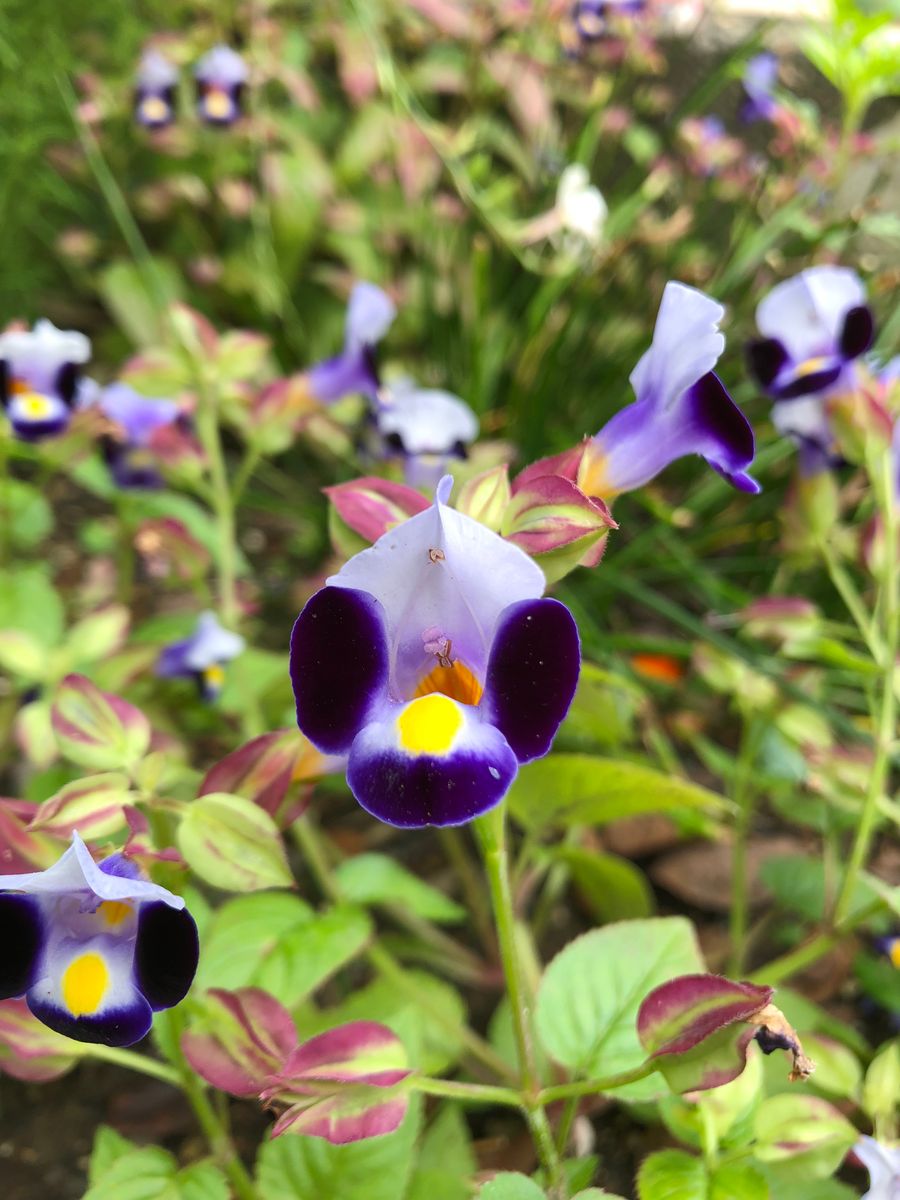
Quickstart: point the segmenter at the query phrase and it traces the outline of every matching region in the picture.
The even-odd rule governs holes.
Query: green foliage
[[[89,1185],[83,1200],[228,1200],[230,1192],[227,1180],[220,1170],[209,1160],[192,1164],[180,1170],[173,1156],[158,1147],[138,1147],[109,1128],[102,1125],[97,1132],[90,1162]]]
[[[361,904],[393,903],[401,905],[421,917],[438,922],[457,923],[465,918],[465,910],[437,889],[425,883],[398,863],[383,855],[365,854],[346,860],[334,874],[343,897],[349,901]]]
[[[280,835],[271,817],[244,797],[220,793],[200,796],[188,807],[178,829],[178,846],[190,867],[206,882],[230,891],[254,891],[270,887],[291,886],[293,881]]]

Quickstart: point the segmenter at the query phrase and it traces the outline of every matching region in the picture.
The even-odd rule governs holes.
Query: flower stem
[[[515,920],[509,874],[509,858],[506,839],[506,818],[505,805],[501,804],[477,821],[476,826],[481,839],[488,878],[502,964],[511,1006],[514,1031],[518,1055],[523,1105],[530,1130],[543,1168],[550,1197],[554,1200],[564,1197],[564,1173],[540,1092],[540,1083],[534,1049],[530,999],[523,976],[516,943]]]
[[[181,1078],[175,1069],[160,1061],[128,1049],[93,1043],[84,1053],[84,1057],[107,1062],[148,1076],[167,1083],[176,1088],[181,1088]]]
[[[748,840],[753,816],[753,803],[752,770],[761,734],[760,722],[753,718],[744,718],[740,747],[734,773],[733,798],[737,811],[732,854],[732,881],[730,923],[730,975],[739,978],[743,970],[747,936],[749,897],[747,861]]]
[[[523,1108],[523,1098],[515,1089],[425,1077],[414,1077],[410,1082],[410,1087],[414,1090],[425,1094],[463,1101],[519,1108]]]
[[[205,381],[201,389],[196,421],[198,436],[208,459],[211,489],[211,501],[218,528],[216,555],[219,601],[224,624],[233,629],[237,627],[240,616],[237,595],[237,564],[235,510],[225,460],[215,403],[212,395]],[[204,371],[201,363],[197,367],[198,377]]]
[[[749,977],[750,982],[773,986],[804,969],[824,956],[839,942],[840,938],[883,910],[884,902],[880,898],[841,921],[834,929],[820,932],[806,942],[753,972]]]
[[[834,909],[833,922],[840,923],[848,914],[859,875],[867,860],[874,835],[879,803],[887,785],[896,723],[896,675],[898,648],[900,641],[900,592],[897,575],[898,511],[894,477],[894,456],[886,447],[871,474],[884,519],[884,550],[880,583],[880,610],[884,633],[884,652],[879,661],[883,672],[880,691],[872,713],[875,730],[875,756],[854,840]]]
[[[609,1092],[647,1077],[657,1071],[657,1064],[652,1060],[647,1060],[638,1067],[606,1078],[575,1081],[543,1088],[538,1094],[538,1098],[543,1105],[562,1100],[567,1100]]]

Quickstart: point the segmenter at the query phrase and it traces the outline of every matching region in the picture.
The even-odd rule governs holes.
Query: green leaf
[[[735,1162],[721,1166],[715,1169],[709,1182],[708,1200],[769,1200],[770,1190],[766,1179],[755,1167],[746,1163]]]
[[[858,1136],[856,1129],[840,1112],[826,1101],[813,1096],[794,1093],[768,1098],[758,1109],[754,1125],[755,1139],[755,1157],[761,1162],[776,1165],[783,1178],[800,1180],[826,1178],[833,1174]]]
[[[21,630],[32,635],[42,646],[51,647],[59,644],[64,625],[64,611],[61,597],[51,583],[48,570],[41,564],[18,565],[15,570],[0,571],[0,628]]]
[[[571,707],[557,736],[556,743],[561,749],[616,748],[632,738],[634,720],[641,698],[640,690],[630,681],[586,661],[582,666],[576,691]]]
[[[371,922],[363,910],[349,906],[340,906],[314,916],[308,921],[284,934],[261,965],[254,979],[255,984],[274,995],[286,1006],[293,1007],[362,951],[372,934]]]
[[[721,810],[725,802],[713,793],[693,783],[668,776],[649,767],[629,762],[581,754],[553,754],[522,767],[509,794],[511,812],[518,822],[535,835],[557,828],[578,825],[597,825],[641,813],[690,809]]]
[[[477,1195],[477,1200],[546,1200],[544,1191],[527,1176],[516,1173],[504,1172],[497,1175],[491,1180],[485,1183]]]
[[[20,549],[31,549],[43,541],[52,530],[54,521],[52,508],[42,492],[37,488],[23,481],[7,477],[0,489],[0,521],[6,528],[13,545]]]
[[[680,1150],[664,1150],[650,1155],[641,1165],[637,1178],[638,1200],[707,1200],[707,1182],[705,1169],[702,1161]]]
[[[453,923],[463,920],[467,914],[464,908],[387,856],[372,853],[359,855],[343,862],[335,873],[335,880],[344,898],[358,904],[395,903],[424,918],[439,922]]]
[[[149,267],[140,267],[127,259],[111,263],[101,273],[97,285],[101,297],[122,330],[136,346],[150,346],[164,338],[164,322],[169,305],[180,297],[181,285],[181,274],[171,263],[161,260],[153,260]],[[159,294],[155,296],[153,288],[158,289]]]
[[[89,1183],[95,1183],[109,1169],[116,1160],[136,1148],[135,1144],[122,1136],[115,1130],[108,1126],[102,1125],[97,1128],[91,1153],[88,1175]]]
[[[114,1140],[107,1130],[103,1142],[97,1143],[91,1161],[90,1185],[82,1200],[229,1200],[230,1193],[227,1181],[221,1171],[210,1161],[199,1162],[179,1171],[172,1155],[158,1147],[136,1148],[122,1139]]]
[[[826,906],[826,891],[825,868],[823,862],[799,855],[789,855],[767,859],[760,868],[760,877],[783,907],[812,921],[818,921]],[[859,879],[853,891],[852,912],[865,907],[878,898],[876,890],[864,880]]]
[[[449,1104],[440,1110],[424,1136],[414,1174],[405,1200],[470,1200],[472,1193],[471,1180],[477,1169],[477,1162],[473,1153],[467,1124],[458,1105]]]
[[[395,1200],[404,1195],[412,1172],[415,1144],[421,1123],[421,1105],[413,1101],[400,1128],[392,1134],[340,1146],[333,1145],[322,1138],[286,1135],[262,1145],[257,1161],[257,1182],[261,1197],[284,1200]]]
[[[313,919],[313,909],[296,896],[286,893],[260,893],[229,900],[216,911],[203,938],[202,950],[195,986],[200,989],[214,987],[231,989],[258,984],[258,977],[268,959],[286,934]]]
[[[552,852],[554,858],[565,863],[568,867],[574,884],[587,902],[594,916],[601,922],[610,922],[625,919],[651,916],[655,910],[653,892],[643,872],[627,860],[613,854],[593,852],[572,847],[560,847]]]
[[[705,970],[691,922],[678,916],[621,922],[583,935],[568,945],[547,967],[537,1000],[535,1017],[538,1038],[549,1055],[579,1076],[602,1077],[636,1068],[647,1058],[638,1039],[635,1020],[642,1001],[651,990],[675,977]],[[660,1084],[650,1078],[618,1094],[644,1098],[659,1093]]]
[[[13,629],[0,630],[0,670],[19,678],[27,683],[37,682],[43,680],[47,672],[49,657],[44,646],[32,635],[22,631]]]
[[[177,831],[178,847],[190,867],[206,882],[226,890],[253,891],[271,887],[287,887],[293,884],[281,836],[273,820],[266,812],[243,797],[222,793],[213,793],[197,798],[187,809]]]

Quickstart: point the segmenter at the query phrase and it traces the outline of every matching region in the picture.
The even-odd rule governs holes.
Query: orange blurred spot
[[[683,662],[671,656],[659,654],[640,653],[632,656],[630,660],[631,667],[638,674],[653,681],[674,684],[680,681],[686,672]]]
[[[483,688],[469,668],[458,659],[448,667],[438,665],[425,677],[420,682],[416,690],[415,699],[434,693],[440,693],[463,704],[475,706],[481,699]]]

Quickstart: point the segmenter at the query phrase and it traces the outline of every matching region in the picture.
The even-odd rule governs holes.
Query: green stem
[[[489,906],[486,901],[482,878],[473,864],[462,831],[456,828],[443,827],[438,830],[440,840],[460,882],[480,940],[486,952],[492,956],[496,950],[496,944]]]
[[[872,475],[884,520],[884,545],[879,606],[884,630],[884,655],[879,660],[883,673],[880,692],[873,715],[876,736],[874,761],[856,833],[834,910],[834,923],[840,923],[849,911],[859,874],[868,859],[877,820],[879,802],[887,786],[897,716],[896,691],[897,658],[900,639],[900,589],[897,576],[898,509],[895,491],[893,454],[886,450]]]
[[[414,1090],[428,1095],[444,1097],[449,1099],[494,1105],[500,1105],[522,1109],[523,1103],[521,1095],[513,1089],[455,1081],[422,1077],[415,1077],[410,1082],[410,1087]]]
[[[491,896],[500,952],[511,1008],[526,1118],[544,1170],[549,1194],[553,1200],[564,1197],[564,1172],[540,1094],[540,1081],[537,1069],[533,1039],[530,997],[523,976],[516,942],[515,921],[509,873],[509,859],[506,837],[506,806],[502,804],[477,821],[476,826],[481,839]]]
[[[654,1073],[657,1069],[657,1064],[649,1059],[636,1068],[606,1078],[577,1081],[543,1088],[538,1095],[538,1100],[543,1104],[605,1093],[638,1081]]]
[[[468,1053],[502,1078],[512,1078],[512,1073],[508,1065],[491,1046],[466,1025],[460,1024],[448,1016],[440,1005],[435,1005],[432,995],[418,986],[415,980],[382,944],[375,942],[365,951],[369,962],[382,976],[390,981],[436,1021],[459,1038]],[[303,855],[323,895],[336,904],[343,900],[340,889],[334,878],[322,840],[317,829],[307,815],[294,823],[292,830]]]
[[[832,930],[822,931],[800,946],[754,971],[749,977],[751,982],[774,986],[824,957],[844,936],[873,916],[881,912],[885,903],[879,898],[845,919]]]
[[[733,798],[737,810],[732,853],[732,884],[730,918],[730,964],[729,975],[740,978],[743,970],[747,938],[749,898],[747,859],[748,841],[753,815],[752,769],[760,738],[760,722],[754,718],[744,719],[740,747],[734,775]]]
[[[197,429],[199,438],[208,459],[211,489],[211,501],[218,528],[216,559],[218,574],[219,602],[225,626],[236,628],[239,621],[239,610],[237,594],[237,570],[236,529],[234,503],[229,482],[214,399],[203,380],[197,414]],[[198,376],[204,371],[201,364],[197,366]]]
[[[85,1057],[110,1063],[140,1073],[167,1083],[176,1088],[181,1088],[181,1077],[175,1069],[157,1060],[131,1050],[94,1043],[85,1053]]]
[[[849,574],[838,560],[834,552],[825,539],[821,539],[818,545],[830,579],[853,619],[874,661],[880,663],[883,657],[883,649],[878,640],[878,636],[863,599]]]

